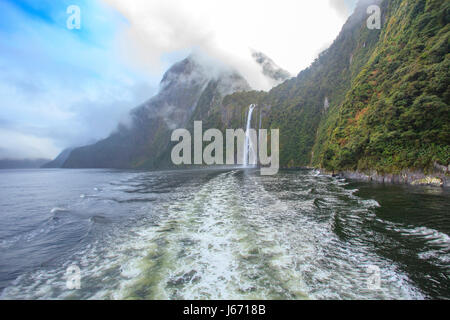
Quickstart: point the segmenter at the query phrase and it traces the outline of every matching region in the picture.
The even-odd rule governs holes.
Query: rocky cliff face
[[[401,174],[405,171],[417,171],[432,174],[434,162],[447,166],[450,160],[450,136],[449,105],[450,93],[448,85],[450,75],[449,38],[450,30],[449,17],[450,3],[434,0],[404,1],[392,0],[383,2],[383,22],[381,32],[370,58],[353,81],[342,104],[330,111],[329,128],[322,130],[321,135],[324,142],[316,149],[321,156],[318,162],[322,167],[336,171],[375,171],[381,174]],[[360,53],[365,50],[364,45],[354,52],[354,60],[359,58]]]
[[[172,131],[177,128],[189,128],[190,120],[196,115],[200,120],[202,116],[207,117],[210,107],[214,104],[220,103],[223,97],[237,91],[251,90],[248,84],[236,71],[226,67],[218,67],[201,57],[192,55],[171,67],[165,74],[160,84],[160,89],[158,94],[142,105],[134,109],[130,114],[131,119],[129,125],[120,125],[115,132],[107,138],[92,145],[74,149],[61,167],[68,168],[151,168],[164,166],[170,143],[170,136]]]

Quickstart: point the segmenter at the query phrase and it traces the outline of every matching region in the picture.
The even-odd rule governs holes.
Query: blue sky
[[[242,71],[252,85],[258,86],[253,70],[249,69],[246,55],[249,47],[263,51],[283,67],[295,74],[308,65],[336,36],[354,4],[355,0],[321,0],[319,5],[293,0],[274,1],[266,8],[248,1],[244,4],[236,0],[221,1],[199,0],[180,1],[172,0],[151,1],[143,0],[119,0],[14,0],[0,0],[0,158],[54,157],[64,148],[90,143],[107,136],[121,121],[125,120],[129,110],[148,99],[157,92],[159,81],[165,69],[188,54],[193,48],[197,48],[230,64]],[[69,15],[66,10],[69,5],[78,5],[81,10],[81,30],[70,30],[65,26]],[[270,14],[281,19],[272,25],[256,20],[250,24],[247,18],[253,15]],[[318,24],[316,36],[304,31],[309,23],[314,23],[319,15],[325,23]],[[232,24],[226,16],[227,10],[235,15]],[[294,48],[292,38],[297,38],[301,46]],[[298,10],[291,19],[287,17],[293,9]],[[278,35],[286,33],[285,43]]]
[[[127,20],[114,10],[97,1],[38,1],[24,0],[18,1],[0,0],[0,119],[0,158],[45,157],[53,157],[63,148],[88,143],[107,136],[127,114],[130,109],[143,102],[155,93],[160,76],[160,72],[142,74],[137,68],[132,68],[121,58],[116,46],[117,33],[127,25]],[[81,30],[67,30],[66,21],[69,16],[66,12],[67,7],[74,4],[81,8]]]

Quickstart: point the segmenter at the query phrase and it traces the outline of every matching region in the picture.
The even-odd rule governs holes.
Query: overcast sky
[[[163,73],[170,65],[197,50],[217,58],[239,70],[255,89],[269,89],[261,79],[250,57],[250,48],[263,52],[279,65],[295,75],[310,64],[335,38],[354,7],[356,0],[312,0],[308,1],[290,0],[118,0],[0,0],[0,158],[53,158],[64,148],[93,142],[107,136],[127,114],[129,110],[143,102],[156,93]],[[65,26],[68,15],[65,11],[69,5],[78,5],[81,10],[81,30],[70,30]]]

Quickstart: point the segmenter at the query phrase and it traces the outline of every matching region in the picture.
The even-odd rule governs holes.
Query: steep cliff
[[[450,154],[450,140],[449,43],[449,2],[436,0],[395,0],[373,1],[366,0],[360,2],[333,44],[319,56],[315,62],[295,78],[286,81],[268,92],[254,92],[236,93],[224,99],[222,121],[227,125],[243,127],[249,103],[258,103],[264,128],[280,128],[280,163],[282,167],[315,166],[331,171],[375,171],[379,173],[399,173],[405,170],[433,171],[436,165],[448,166]],[[379,5],[381,12],[381,29],[368,29],[367,24],[367,7],[373,4]]]
[[[61,167],[68,168],[150,168],[171,166],[167,158],[169,152],[171,131],[177,128],[189,128],[189,121],[195,114],[208,116],[208,107],[213,103],[220,103],[223,97],[236,91],[250,90],[248,83],[235,71],[225,66],[217,66],[203,57],[192,55],[171,67],[165,74],[160,84],[159,93],[147,102],[132,111],[130,115],[131,119],[128,125],[120,125],[116,131],[107,138],[92,145],[74,149]]]
[[[369,59],[352,83],[343,103],[332,110],[326,124],[321,127],[315,162],[330,170],[375,170],[380,173],[397,173],[406,169],[420,169],[426,171],[432,171],[436,162],[445,165],[449,165],[450,145],[450,80],[450,58],[449,51],[450,29],[450,1],[427,0],[406,1],[384,1],[385,13],[382,31]],[[356,50],[355,57],[361,53]]]

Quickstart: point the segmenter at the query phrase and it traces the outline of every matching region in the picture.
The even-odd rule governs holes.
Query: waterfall
[[[243,156],[243,166],[246,167],[249,165],[249,151],[251,150],[254,155],[255,151],[253,146],[250,135],[250,130],[252,114],[255,107],[255,104],[251,104],[249,110],[247,119],[247,123],[245,135],[245,140]]]

